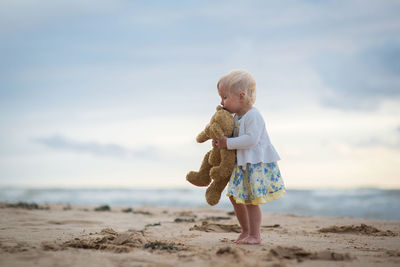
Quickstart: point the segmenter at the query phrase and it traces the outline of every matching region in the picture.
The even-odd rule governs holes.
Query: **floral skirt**
[[[238,204],[251,204],[256,205],[261,204],[265,204],[269,201],[282,197],[286,192],[283,180],[282,180],[279,168],[276,162],[270,163],[261,163],[253,164],[247,163],[246,169],[244,169],[240,166],[235,165],[234,169],[229,182],[227,192],[227,196],[232,196]]]

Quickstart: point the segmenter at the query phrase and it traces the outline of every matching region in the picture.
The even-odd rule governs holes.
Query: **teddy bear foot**
[[[216,191],[210,187],[206,190],[206,200],[208,204],[212,206],[216,205],[219,201],[221,196],[221,192],[218,192]],[[211,188],[211,190],[209,189]]]
[[[210,183],[212,178],[204,176],[200,176],[198,172],[192,171],[187,174],[186,179],[187,181],[196,186],[208,186]]]

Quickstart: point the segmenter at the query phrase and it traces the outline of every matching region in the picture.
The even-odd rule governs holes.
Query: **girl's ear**
[[[244,99],[245,97],[245,92],[243,91],[241,91],[239,95],[240,99]]]

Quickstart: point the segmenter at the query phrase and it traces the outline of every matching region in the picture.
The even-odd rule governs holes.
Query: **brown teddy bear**
[[[235,150],[231,150],[214,148],[208,152],[207,152],[203,160],[199,172],[192,171],[187,174],[186,179],[195,186],[208,186],[213,179],[213,181],[206,191],[206,199],[209,205],[214,205],[218,203],[222,192],[229,181],[235,163],[236,155]],[[216,112],[211,119],[210,123],[206,127],[196,138],[197,142],[202,143],[210,139],[220,139],[224,136],[231,137],[233,133],[234,125],[234,121],[231,114],[220,106],[217,106]]]

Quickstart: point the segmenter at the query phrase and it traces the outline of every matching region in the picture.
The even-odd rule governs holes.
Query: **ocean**
[[[264,212],[319,216],[371,218],[400,221],[400,190],[388,190],[373,188],[363,188],[361,189],[288,189],[284,197],[260,206]],[[5,187],[0,189],[0,202],[34,202],[38,204],[53,203],[58,203],[86,205],[104,205],[133,207],[137,206],[186,207],[209,207],[204,198],[205,188],[181,189],[120,189],[94,188],[76,189],[54,188],[27,188]],[[224,193],[219,203],[211,208],[232,210],[231,203]]]

